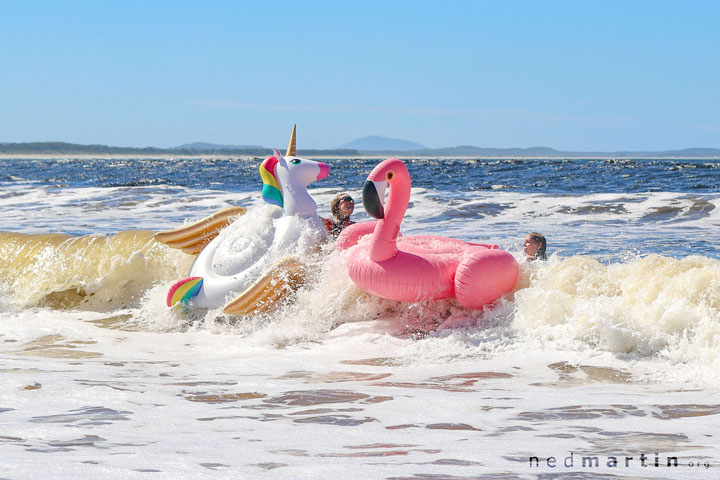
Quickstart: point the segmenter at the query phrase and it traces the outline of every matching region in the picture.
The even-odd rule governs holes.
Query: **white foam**
[[[89,290],[123,290],[121,280],[137,272],[146,281],[140,301],[103,311],[59,310],[8,302],[8,289],[0,290],[0,354],[8,381],[0,396],[4,431],[4,466],[26,479],[42,470],[47,478],[88,477],[214,478],[225,475],[338,478],[351,470],[356,477],[439,475],[472,476],[530,470],[508,458],[594,450],[609,438],[621,450],[634,452],[657,447],[690,458],[718,458],[713,411],[720,385],[720,261],[710,257],[633,256],[627,244],[681,234],[683,227],[718,242],[718,197],[709,196],[716,209],[705,216],[684,220],[682,214],[692,206],[683,194],[659,193],[556,196],[503,191],[450,193],[417,188],[403,228],[404,234],[435,233],[516,248],[526,232],[539,229],[551,238],[549,262],[524,264],[517,291],[486,311],[468,311],[453,302],[399,303],[367,295],[352,284],[342,265],[342,256],[326,245],[322,253],[305,256],[312,278],[293,301],[271,315],[230,319],[217,310],[186,315],[165,307],[166,292],[183,260],[174,259],[166,271],[153,273],[152,262],[133,255],[118,260],[117,275],[89,275],[84,284]],[[0,197],[0,206],[17,231],[108,231],[173,228],[186,219],[196,220],[230,204],[259,207],[259,195],[173,188],[156,191],[144,187],[33,192],[20,185],[19,197]],[[343,391],[372,398],[304,406],[262,402],[300,392]],[[680,205],[671,223],[642,221],[651,209]],[[326,216],[336,189],[316,189],[320,215]],[[708,405],[708,412],[670,418],[662,408],[686,408]],[[263,398],[209,403],[202,397],[258,393]],[[599,247],[623,253],[623,260],[598,262]],[[650,477],[656,473],[638,466],[621,474]],[[678,476],[701,479],[707,472],[684,468]],[[90,408],[113,409],[117,414],[88,413]],[[623,205],[624,212],[597,208],[609,204]],[[575,256],[557,251],[563,245],[581,253]],[[377,444],[409,445],[413,447],[371,447]],[[73,414],[79,420],[46,417]],[[353,427],[332,423],[358,421]],[[492,203],[501,208],[482,210]]]

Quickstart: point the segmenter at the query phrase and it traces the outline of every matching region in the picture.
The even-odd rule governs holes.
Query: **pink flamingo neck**
[[[384,218],[379,220],[376,225],[370,247],[370,260],[377,262],[385,261],[397,254],[398,250],[396,241],[403,218],[409,203],[411,187],[411,182],[409,174],[404,164],[397,159],[387,167],[381,170],[382,179],[388,170],[394,171],[394,176],[390,182],[390,188],[384,208],[385,213]]]

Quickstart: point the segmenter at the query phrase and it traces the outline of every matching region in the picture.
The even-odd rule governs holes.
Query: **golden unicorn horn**
[[[296,124],[294,124],[291,135],[286,154],[286,156],[296,156]]]

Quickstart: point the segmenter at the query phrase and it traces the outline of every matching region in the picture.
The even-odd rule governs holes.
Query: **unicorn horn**
[[[296,124],[294,124],[291,135],[286,154],[285,156],[296,156]]]

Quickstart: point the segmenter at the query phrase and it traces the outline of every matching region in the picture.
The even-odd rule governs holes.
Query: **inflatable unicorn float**
[[[367,212],[378,221],[357,223],[346,228],[337,239],[337,250],[347,250],[344,260],[351,280],[364,291],[381,297],[401,301],[433,300],[455,297],[460,304],[471,309],[480,309],[493,302],[513,288],[518,278],[519,266],[511,254],[499,249],[497,245],[474,244],[451,238],[435,236],[400,236],[400,227],[409,203],[411,188],[411,179],[406,166],[399,159],[387,159],[376,166],[368,176],[363,188],[363,204]],[[390,187],[386,202],[385,190]]]
[[[156,233],[156,239],[174,248],[180,248],[189,253],[198,253],[187,277],[174,283],[169,290],[167,301],[169,308],[181,305],[186,308],[223,308],[224,313],[237,315],[267,311],[290,292],[298,288],[305,278],[305,267],[296,256],[286,257],[290,253],[298,253],[316,245],[326,237],[326,230],[316,212],[318,207],[307,191],[308,184],[327,177],[330,171],[327,164],[296,157],[296,129],[294,125],[286,156],[276,150],[260,164],[259,170],[263,185],[262,196],[265,201],[282,209],[282,215],[273,217],[271,226],[258,235],[237,238],[239,232],[223,229],[246,211],[238,207],[231,207],[195,223],[171,231]],[[228,252],[232,252],[231,271],[228,271],[228,260],[222,256]]]

